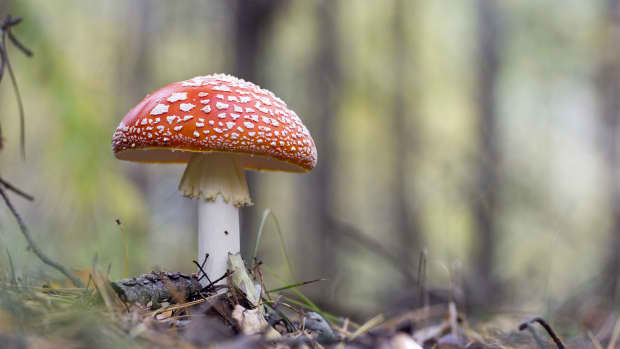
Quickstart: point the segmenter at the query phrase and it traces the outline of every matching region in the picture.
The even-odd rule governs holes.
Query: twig
[[[233,271],[227,270],[225,274],[219,278],[215,280],[203,288],[202,289],[201,291],[205,291],[207,290],[225,278],[227,278],[233,274],[235,272]]]
[[[5,180],[1,178],[0,179],[0,184],[1,184],[7,189],[13,192],[30,201],[34,201],[34,197],[31,195],[26,193],[13,185]]]
[[[2,78],[4,73],[4,69],[6,65],[7,58],[7,54],[2,44],[0,44],[0,82]],[[1,35],[0,37],[1,39]]]
[[[33,52],[24,46],[14,35],[11,31],[8,31],[8,37],[15,46],[23,52],[26,56],[31,57],[33,56]]]
[[[20,23],[22,19],[18,17],[12,18],[9,14],[7,16],[0,26],[1,33],[2,32],[0,44],[0,81],[2,78],[5,66],[7,67],[13,88],[17,98],[20,121],[20,145],[22,158],[25,158],[25,121],[23,104],[17,83],[8,55],[7,47],[6,43],[8,38],[22,53],[29,57],[33,55],[32,51],[28,49],[15,37],[11,31],[11,27],[12,27]]]
[[[25,124],[24,109],[16,78],[13,71],[11,64],[8,58],[8,54],[5,54],[6,60],[6,66],[7,66],[10,78],[17,100],[20,119],[20,143],[22,158],[25,158]]]
[[[558,348],[559,349],[565,349],[566,347],[559,337],[556,334],[551,327],[545,320],[540,317],[536,317],[532,319],[525,322],[520,325],[519,326],[519,330],[522,331],[526,329],[530,326],[531,323],[538,323],[544,328],[555,343]]]
[[[194,260],[191,261],[198,267],[202,274],[198,279],[199,282],[203,277],[206,277],[208,282],[211,283],[211,281],[209,277],[205,271],[204,272],[204,267],[209,257],[209,253],[206,253],[205,258],[202,264],[199,264],[198,261]]]
[[[12,204],[3,188],[0,185],[0,194],[11,212],[16,219],[22,233],[26,239],[28,243],[28,245],[41,261],[46,264],[56,269],[69,278],[75,287],[84,288],[84,283],[72,273],[64,266],[52,260],[46,255],[41,251],[32,238],[26,226],[21,217]]]

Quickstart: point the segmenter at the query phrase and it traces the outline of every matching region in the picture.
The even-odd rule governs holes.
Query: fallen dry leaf
[[[246,309],[240,305],[236,305],[232,313],[232,317],[243,334],[252,335],[264,333],[266,338],[271,339],[279,338],[282,336],[269,325],[262,314],[258,309]]]

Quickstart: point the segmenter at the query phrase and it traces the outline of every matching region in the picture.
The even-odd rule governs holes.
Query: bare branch
[[[21,217],[12,204],[7,195],[4,189],[0,185],[0,194],[5,202],[7,206],[15,218],[19,226],[22,233],[26,239],[29,246],[35,254],[44,263],[58,270],[59,271],[72,281],[73,284],[77,287],[83,288],[84,285],[79,278],[78,278],[72,273],[64,266],[52,260],[40,250],[32,238],[27,227]]]
[[[20,121],[20,146],[22,158],[25,159],[25,124],[24,109],[16,78],[12,69],[8,55],[7,48],[7,38],[22,52],[29,57],[33,56],[33,52],[27,48],[12,34],[11,29],[14,26],[20,23],[22,19],[18,17],[12,18],[9,14],[7,16],[0,26],[1,35],[0,48],[0,79],[1,81],[4,71],[5,65],[9,73],[18,104]]]
[[[17,99],[19,112],[20,124],[20,146],[21,150],[22,158],[25,159],[25,124],[24,109],[16,78],[12,69],[12,67],[8,58],[8,53],[7,55],[5,51],[5,60],[6,64],[13,87]],[[3,40],[4,43],[4,37]]]

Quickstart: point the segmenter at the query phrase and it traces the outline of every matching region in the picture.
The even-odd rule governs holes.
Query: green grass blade
[[[260,222],[256,240],[254,250],[252,254],[252,268],[249,269],[253,269],[255,265],[255,263],[257,256],[258,250],[262,236],[264,225],[270,213],[270,209],[265,209],[264,211]]]
[[[266,292],[270,293],[277,292],[285,290],[302,286],[310,284],[317,282],[326,280],[327,279],[317,279],[308,281],[304,281],[280,287],[275,289],[269,290]]]
[[[320,314],[328,321],[332,324],[337,323],[341,325],[344,323],[344,319],[335,315],[322,311],[317,311],[313,309],[304,303],[289,297],[282,297],[287,302],[305,309],[308,310],[315,311]],[[352,328],[357,329],[361,326],[354,322],[350,321],[349,324]]]
[[[384,318],[382,314],[380,314],[376,316],[369,320],[357,329],[348,339],[353,340],[374,327],[380,324],[384,321]]]
[[[290,291],[292,292],[297,296],[302,299],[303,302],[310,307],[310,309],[319,313],[322,311],[308,298],[296,288],[291,288]],[[286,283],[283,279],[278,276],[274,271],[267,267],[263,265],[262,268],[272,276],[282,283]]]
[[[263,301],[264,305],[276,313],[282,318],[286,325],[288,329],[294,332],[295,331],[295,327],[292,322],[284,313],[277,309],[272,306],[269,301],[263,297]]]
[[[292,265],[289,257],[286,251],[286,247],[283,235],[279,221],[270,209],[265,209],[262,216],[260,224],[254,249],[252,261],[253,267],[257,257],[258,251],[262,237],[266,220],[271,216],[276,226],[276,232],[278,235],[280,242],[281,253],[285,260],[288,269],[289,277],[292,277]]]

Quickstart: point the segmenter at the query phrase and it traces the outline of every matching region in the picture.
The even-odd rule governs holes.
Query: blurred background
[[[248,178],[256,205],[243,210],[243,252],[250,257],[263,211],[269,208],[279,220],[295,275],[288,277],[274,220],[266,220],[259,256],[274,273],[291,280],[328,279],[303,288],[304,293],[329,311],[359,319],[379,312],[415,308],[429,300],[453,297],[473,311],[560,313],[589,302],[616,307],[620,262],[620,162],[618,130],[620,122],[620,1],[498,1],[334,0],[136,1],[0,0],[0,17],[10,14],[25,19],[12,32],[35,53],[30,59],[8,44],[8,53],[20,87],[26,114],[26,160],[20,157],[18,107],[7,75],[0,85],[0,120],[5,143],[0,156],[2,177],[37,197],[33,203],[12,197],[38,244],[53,257],[76,269],[90,268],[95,255],[103,266],[111,263],[111,279],[124,277],[124,248],[115,219],[120,219],[130,240],[130,276],[157,270],[192,272],[196,249],[196,205],[176,191],[184,166],[134,164],[114,159],[110,144],[112,134],[124,114],[145,95],[169,83],[211,73],[231,73],[273,91],[301,116],[318,146],[319,163],[310,174],[252,173]],[[0,210],[0,246],[10,251],[21,278],[63,278],[29,253],[14,219],[5,208]],[[268,273],[266,282],[276,288],[283,283]],[[7,255],[0,251],[0,269],[7,271]]]

